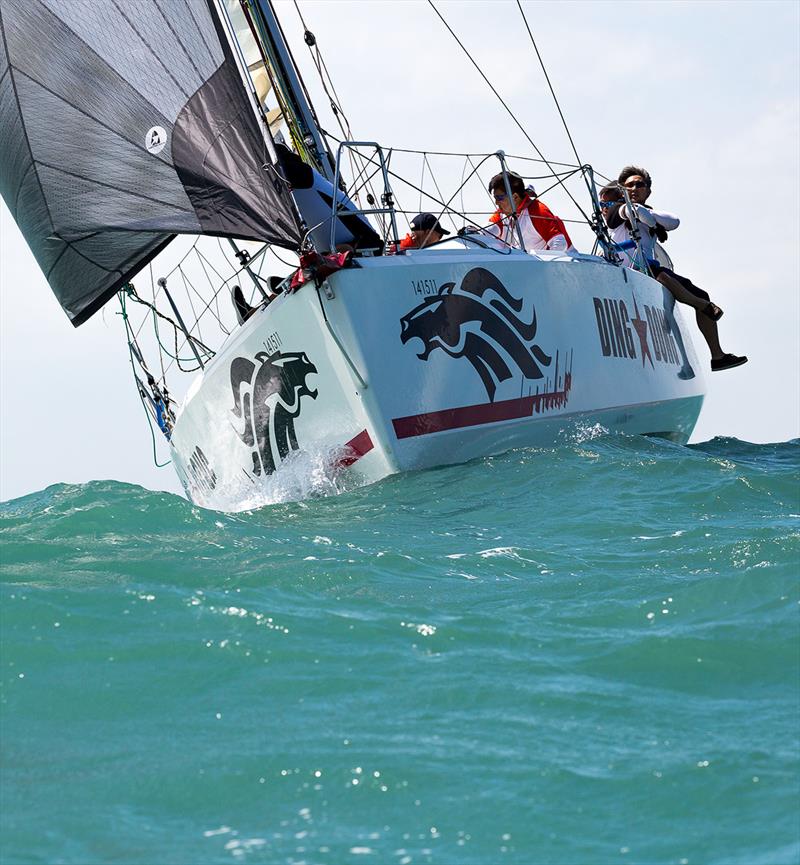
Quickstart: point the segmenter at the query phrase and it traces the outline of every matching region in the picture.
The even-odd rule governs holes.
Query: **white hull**
[[[571,429],[599,424],[609,431],[657,434],[685,443],[695,425],[704,397],[704,383],[690,337],[668,293],[652,279],[587,256],[539,258],[521,253],[469,249],[457,241],[401,256],[359,259],[359,267],[336,272],[320,290],[308,284],[295,294],[281,296],[232,335],[192,387],[176,423],[172,439],[174,464],[190,498],[199,505],[233,512],[275,499],[280,472],[307,455],[324,474],[342,473],[346,486],[372,482],[392,473],[460,462],[522,446],[548,446],[564,439]]]

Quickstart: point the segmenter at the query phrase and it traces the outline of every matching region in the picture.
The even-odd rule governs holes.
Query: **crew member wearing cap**
[[[410,222],[411,230],[400,243],[400,249],[404,250],[416,248],[425,248],[442,240],[444,235],[451,233],[442,227],[435,216],[430,213],[419,213]]]

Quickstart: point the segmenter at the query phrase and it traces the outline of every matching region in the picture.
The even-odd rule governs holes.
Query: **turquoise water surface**
[[[686,448],[637,437],[600,437],[546,451],[522,450],[460,466],[400,476],[349,493],[230,515],[201,510],[175,496],[114,482],[58,486],[0,505],[2,542],[0,860],[4,863],[536,863],[800,863],[800,588],[800,448],[797,441],[762,446],[724,438]]]

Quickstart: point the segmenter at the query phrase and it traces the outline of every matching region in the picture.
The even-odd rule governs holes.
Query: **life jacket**
[[[532,198],[527,192],[517,208],[517,216],[526,210],[536,233],[540,236],[546,247],[556,235],[563,235],[566,241],[568,249],[572,247],[572,243],[562,220],[553,214],[547,206],[537,198]],[[504,214],[498,209],[491,218],[491,222],[497,224],[502,228],[504,218]]]
[[[387,245],[385,251],[385,255],[395,255],[399,251],[404,251],[410,249],[417,249],[416,245],[411,234],[409,232],[404,238],[400,240],[399,246],[393,242]]]

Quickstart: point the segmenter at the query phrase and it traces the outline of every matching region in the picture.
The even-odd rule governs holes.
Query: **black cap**
[[[440,224],[435,216],[431,213],[420,213],[412,219],[410,223],[412,230],[430,231],[435,230],[444,236],[451,233],[444,229]]]

